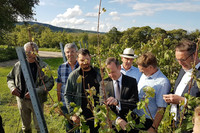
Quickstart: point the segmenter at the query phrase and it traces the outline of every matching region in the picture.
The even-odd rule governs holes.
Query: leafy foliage
[[[34,15],[33,8],[33,7],[39,3],[39,0],[23,0],[23,2],[20,0],[1,0],[0,5],[1,5],[0,12],[0,33],[2,33],[4,31],[8,31],[14,27],[15,21],[16,23],[19,16],[23,19],[32,19],[33,15]]]
[[[7,61],[8,60],[17,59],[17,56],[16,51],[14,47],[4,46],[0,46],[0,62]]]

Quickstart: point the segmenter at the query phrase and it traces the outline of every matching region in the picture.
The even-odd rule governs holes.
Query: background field
[[[16,101],[15,96],[12,96],[9,89],[8,90],[7,84],[6,77],[9,72],[12,68],[13,67],[0,67],[0,113],[3,119],[3,123],[4,127],[6,133],[18,133],[21,129],[21,121]],[[63,117],[58,115],[58,114],[53,115],[53,116],[49,114],[51,107],[53,103],[51,102],[49,98],[48,97],[48,101],[45,104],[44,112],[45,118],[49,132],[52,132],[61,133],[65,132],[64,128],[65,128],[63,121]],[[55,78],[57,74],[57,70],[58,66],[63,62],[62,58],[53,58],[51,59],[44,59],[45,62],[49,64],[54,73]],[[56,84],[55,82],[54,88],[50,91],[50,95],[53,97],[54,101],[57,101],[56,90]],[[35,132],[35,130],[32,131]]]

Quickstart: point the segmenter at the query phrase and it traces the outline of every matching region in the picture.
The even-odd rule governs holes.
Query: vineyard
[[[49,28],[37,25],[33,25],[31,26],[32,37],[37,44],[43,49],[53,51],[59,51],[59,42],[65,43],[72,42],[76,43],[78,47],[87,47],[92,54],[92,65],[96,67],[102,67],[106,65],[104,63],[107,57],[115,57],[121,60],[119,54],[121,54],[125,48],[130,47],[134,49],[136,55],[141,55],[142,53],[151,52],[155,55],[158,61],[158,65],[161,71],[167,76],[170,81],[172,88],[174,87],[174,84],[179,72],[180,67],[175,59],[175,53],[174,49],[176,44],[183,38],[187,38],[196,42],[200,34],[199,30],[189,33],[183,29],[168,31],[166,31],[160,28],[151,29],[151,28],[147,26],[143,27],[133,27],[122,32],[118,31],[114,26],[109,32],[104,34],[100,34],[100,44],[98,47],[97,35],[93,33],[78,33],[56,32],[51,31]],[[3,118],[3,122],[6,132],[19,132],[21,128],[21,123],[17,107],[15,98],[11,95],[6,82],[6,76],[11,69],[11,67],[0,67],[1,72],[0,76],[1,80],[0,111]],[[0,48],[1,52],[1,61],[17,58],[15,50],[15,46],[21,46],[26,43],[29,39],[27,32],[27,25],[22,25],[20,26],[16,26],[13,31],[8,33],[4,35],[2,40],[0,40],[1,44],[2,44]],[[53,103],[49,100],[45,105],[44,113],[47,124],[48,130],[51,132],[64,132],[65,128],[65,121],[64,117],[56,113],[51,114],[52,110]],[[50,66],[54,76],[56,79],[57,70],[58,66],[62,63],[62,58],[57,59],[44,59]],[[160,132],[173,131],[176,129],[171,129],[169,122],[169,116],[165,115],[162,121],[158,130]],[[192,116],[189,116],[187,123],[183,123],[183,127],[192,128]],[[55,85],[50,93],[56,103],[57,100],[56,91],[56,87]],[[188,98],[192,99],[191,103],[193,107],[200,100],[189,97]],[[182,127],[177,128],[177,132],[180,132]],[[137,67],[134,60],[133,65]],[[166,113],[170,110],[168,106]],[[193,111],[194,107],[193,109],[189,111]]]
[[[40,50],[53,51],[61,52],[59,44],[74,43],[80,48],[87,48],[90,52],[92,56],[91,65],[100,69],[102,78],[104,79],[109,76],[107,75],[104,61],[109,57],[115,57],[121,61],[121,57],[118,55],[122,54],[125,48],[132,48],[135,54],[139,56],[147,52],[152,52],[156,57],[159,68],[166,77],[170,80],[172,91],[180,69],[181,68],[175,58],[175,46],[183,39],[191,40],[199,45],[200,32],[198,29],[194,31],[189,32],[183,29],[165,30],[159,27],[153,29],[149,26],[137,27],[132,27],[120,32],[116,27],[111,28],[108,32],[104,33],[99,31],[100,21],[100,17],[102,13],[106,12],[106,8],[101,8],[101,0],[99,2],[99,7],[97,27],[97,32],[92,32],[80,30],[76,30],[76,32],[68,32],[64,30],[54,31],[48,26],[42,25],[38,23],[21,22],[19,26],[17,23],[19,15],[22,20],[33,20],[34,12],[33,8],[39,4],[40,0],[31,0],[24,2],[4,0],[2,4],[0,19],[1,20],[0,29],[0,62],[16,59],[18,58],[15,49],[16,47],[21,46],[30,41],[34,42],[39,46]],[[84,132],[91,132],[87,124],[86,126],[87,119],[81,114],[82,110],[80,106],[76,106],[74,102],[69,104],[75,109],[70,113],[65,115],[62,113],[60,108],[62,104],[58,102],[56,84],[53,88],[49,93],[48,100],[44,106],[44,115],[47,126],[50,133],[64,133],[68,121],[74,114],[80,118],[81,122],[75,125],[71,131],[74,131],[79,128]],[[15,96],[12,95],[7,85],[7,74],[9,73],[13,66],[8,66],[4,67],[0,67],[0,114],[3,120],[3,126],[6,133],[21,133],[21,120]],[[155,131],[162,133],[170,132],[180,133],[184,131],[191,131],[193,127],[193,116],[195,107],[200,105],[200,97],[193,97],[186,93],[184,96],[187,100],[186,104],[179,102],[179,106],[183,108],[180,114],[181,118],[181,123],[175,127],[175,123],[172,123],[173,117],[170,113],[171,105],[168,105],[165,111],[161,110],[159,113],[164,114],[159,126]],[[110,133],[121,130],[119,123],[112,127],[112,121],[116,121],[117,115],[111,111],[108,105],[94,104],[94,94],[96,97],[96,89],[91,87],[87,90],[88,96],[85,95],[88,102],[88,109],[90,109],[94,117],[88,119],[94,119],[94,125],[99,128],[98,132],[103,133]],[[63,58],[51,58],[43,60],[51,67],[43,70],[43,71],[47,76],[52,75],[56,79],[58,66],[63,63]],[[133,117],[130,110],[126,117],[128,123],[125,128],[127,132],[134,128],[141,129],[145,120],[145,116],[142,116],[139,120],[139,125]],[[137,103],[138,109],[144,109],[148,104],[149,100],[148,98],[154,97],[154,88],[148,87],[144,89],[145,92],[145,98]],[[198,88],[200,88],[200,81],[196,76],[194,68],[193,70],[192,79],[196,80]],[[82,77],[80,75],[76,82],[81,82]],[[136,59],[134,59],[133,66],[137,67],[136,63]],[[36,132],[32,121],[32,125],[33,132]],[[140,133],[146,132],[141,130],[140,129]],[[97,94],[100,99],[102,97]],[[84,82],[84,75],[83,77],[83,84]],[[199,54],[197,49],[196,53]]]

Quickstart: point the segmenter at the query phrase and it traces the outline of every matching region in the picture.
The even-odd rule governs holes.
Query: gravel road
[[[55,52],[43,51],[39,51],[39,56],[42,58],[55,58],[62,57],[62,53],[60,52]],[[3,62],[0,62],[0,67],[14,66],[14,65],[18,60],[17,58],[16,60],[12,60]]]

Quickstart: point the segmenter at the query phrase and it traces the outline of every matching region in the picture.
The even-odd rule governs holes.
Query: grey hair
[[[73,43],[67,43],[64,48],[64,52],[65,51],[67,50],[65,49],[74,48],[77,52],[78,50],[77,46]]]
[[[28,42],[24,45],[24,49],[25,51],[27,47],[31,47],[31,44],[35,49],[37,51],[38,51],[38,47],[36,43],[34,42]]]

